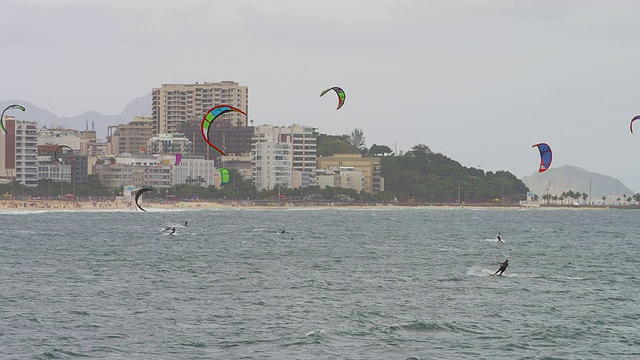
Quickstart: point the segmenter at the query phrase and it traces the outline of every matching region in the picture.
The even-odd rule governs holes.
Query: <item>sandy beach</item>
[[[262,210],[275,209],[389,209],[471,209],[486,210],[490,209],[499,210],[559,210],[563,209],[586,210],[594,210],[603,209],[607,207],[580,207],[564,206],[542,207],[528,207],[516,205],[509,206],[471,205],[458,206],[454,205],[388,205],[384,204],[374,205],[345,205],[337,203],[303,204],[292,202],[260,202],[237,200],[239,201],[225,201],[224,203],[207,201],[189,202],[143,202],[142,207],[149,211],[220,209],[257,209]],[[70,211],[95,211],[118,210],[140,211],[132,200],[102,201],[78,201],[48,200],[27,200],[23,201],[13,200],[6,200],[0,201],[0,212],[30,211]]]

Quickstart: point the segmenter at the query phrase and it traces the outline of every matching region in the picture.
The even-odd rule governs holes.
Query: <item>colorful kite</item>
[[[630,125],[630,130],[633,135],[633,127],[632,127],[635,120],[640,119],[640,115],[638,115],[633,118],[632,119]]]
[[[320,97],[321,97],[328,92],[328,91],[333,90],[335,91],[338,97],[338,104],[337,109],[339,109],[343,106],[346,99],[346,95],[344,91],[339,87],[332,87],[321,92]]]
[[[63,153],[63,148],[66,148],[73,152],[73,149],[70,147],[66,145],[59,145],[54,152],[54,158],[58,163],[63,164],[61,157],[60,159],[60,154]]]
[[[24,107],[20,105],[14,104],[15,105],[11,105],[6,108],[5,108],[0,116],[0,125],[5,134],[6,133],[6,129],[4,125],[4,112],[10,109],[18,109],[24,111],[25,111],[25,108]]]
[[[175,156],[175,164],[176,166],[180,164],[182,157],[183,156],[179,153],[176,153]]]
[[[538,147],[538,148],[540,155],[540,162],[539,173],[546,171],[550,166],[552,161],[552,153],[551,149],[548,144],[544,143],[540,143],[532,146],[533,147]]]
[[[138,190],[135,196],[135,202],[138,207],[139,208],[143,211],[146,212],[146,210],[142,208],[138,202],[138,200],[140,197],[144,192],[153,191],[153,189],[151,188],[143,188],[139,190]]]
[[[209,131],[212,124],[215,119],[224,114],[233,111],[238,112],[247,116],[245,112],[232,106],[224,104],[226,105],[219,105],[212,108],[203,116],[201,130],[203,137],[207,144],[217,150],[220,154],[225,155],[224,152],[210,142],[209,137]]]
[[[224,168],[220,168],[219,170],[221,174],[221,181],[220,186],[222,186],[228,183],[229,181],[229,177],[230,177],[228,169]]]

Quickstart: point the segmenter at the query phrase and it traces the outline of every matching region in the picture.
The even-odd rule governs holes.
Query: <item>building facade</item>
[[[327,157],[319,157],[317,161],[318,168],[323,169],[342,168],[351,168],[355,170],[361,171],[364,178],[364,191],[372,194],[376,194],[384,190],[384,180],[381,175],[381,165],[380,158],[376,157],[364,157],[360,154],[337,154]]]
[[[215,184],[216,169],[214,160],[206,160],[202,157],[191,156],[189,157],[183,157],[179,164],[171,166],[172,185],[186,184],[188,179],[196,180],[198,185],[205,187]]]
[[[38,152],[38,144],[37,140],[38,126],[36,122],[23,120],[17,120],[15,126],[15,179],[23,185],[30,187],[37,187],[38,179],[38,164],[37,160]]]
[[[69,129],[58,128],[52,129],[43,128],[38,130],[37,137],[37,145],[65,145],[69,147],[74,150],[80,150],[81,144],[81,135],[80,131]]]
[[[248,87],[232,81],[224,81],[215,83],[208,82],[191,84],[164,84],[159,88],[152,89],[152,115],[156,128],[156,133],[178,133],[177,124],[193,120],[201,120],[207,111],[212,107],[223,104],[227,104],[242,110],[248,114]],[[247,126],[247,117],[234,111],[220,116],[215,125]]]
[[[233,126],[219,127],[215,125],[209,129],[209,137],[210,141],[223,151],[225,155],[238,156],[248,156],[251,151],[251,143],[254,132],[253,126]],[[218,160],[222,155],[206,143],[202,138],[201,125],[201,119],[178,124],[177,128],[178,132],[183,134],[192,141],[193,146],[192,155],[204,156],[205,159],[211,159]]]
[[[111,153],[115,155],[122,153],[145,153],[150,138],[157,134],[156,129],[156,123],[153,117],[134,117],[134,120],[126,124],[121,124],[117,126],[108,126],[107,142],[111,145]]]
[[[120,188],[124,186],[133,185],[137,188],[144,187],[163,188],[167,188],[171,186],[171,175],[169,166],[157,165],[137,165],[109,163],[99,164],[94,165],[93,172],[100,180],[105,187],[114,188]]]
[[[316,167],[316,139],[313,133],[313,128],[295,124],[287,127],[277,127],[268,125],[255,127],[252,143],[253,181],[257,189],[272,189],[276,186],[291,188],[306,187],[315,184],[314,174]]]
[[[178,133],[171,134],[159,134],[149,139],[148,141],[147,152],[155,154],[174,153],[189,154],[192,150],[192,142],[182,134]]]
[[[3,122],[7,133],[0,132],[0,148],[2,151],[0,154],[0,178],[4,182],[9,182],[15,179],[16,161],[16,121],[14,116],[5,116]]]

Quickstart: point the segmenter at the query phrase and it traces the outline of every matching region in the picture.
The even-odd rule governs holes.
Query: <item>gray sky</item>
[[[256,124],[288,125],[294,123],[315,126],[323,133],[344,135],[356,127],[363,129],[368,145],[382,144],[405,151],[415,144],[423,144],[464,164],[492,171],[507,170],[520,177],[537,172],[539,155],[533,144],[546,141],[554,151],[553,167],[569,164],[618,178],[635,191],[640,191],[640,166],[633,162],[640,151],[640,123],[635,135],[629,134],[629,120],[640,112],[640,1],[228,1],[36,1],[4,2],[0,17],[0,49],[3,69],[0,99],[23,99],[63,116],[74,116],[91,109],[105,114],[119,114],[129,101],[164,83],[233,80],[249,87],[249,114]],[[348,95],[343,109],[335,110],[337,98],[330,93],[319,99],[319,92],[331,86],[341,86]]]

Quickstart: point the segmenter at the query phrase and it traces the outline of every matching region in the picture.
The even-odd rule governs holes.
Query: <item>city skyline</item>
[[[634,16],[640,9],[640,4],[625,1],[541,2],[530,3],[495,1],[354,2],[344,3],[319,2],[197,1],[174,2],[32,1],[26,3],[8,2],[2,16],[6,31],[1,41],[7,68],[15,69],[4,76],[1,100],[24,99],[61,116],[72,116],[91,110],[106,114],[119,113],[130,100],[166,83],[235,81],[250,88],[249,112],[256,124],[286,125],[296,123],[316,127],[326,134],[346,134],[356,127],[364,130],[368,147],[375,143],[405,150],[422,143],[468,167],[479,167],[486,171],[507,170],[521,178],[537,171],[538,153],[531,145],[544,141],[554,149],[553,167],[569,164],[618,178],[637,192],[640,187],[640,170],[624,163],[640,148],[639,136],[628,133],[629,120],[639,113],[637,83],[637,40],[640,28]],[[320,91],[333,86],[341,86],[347,94],[345,105],[337,111],[335,97],[319,97]],[[37,23],[39,27],[24,27],[23,23]]]

